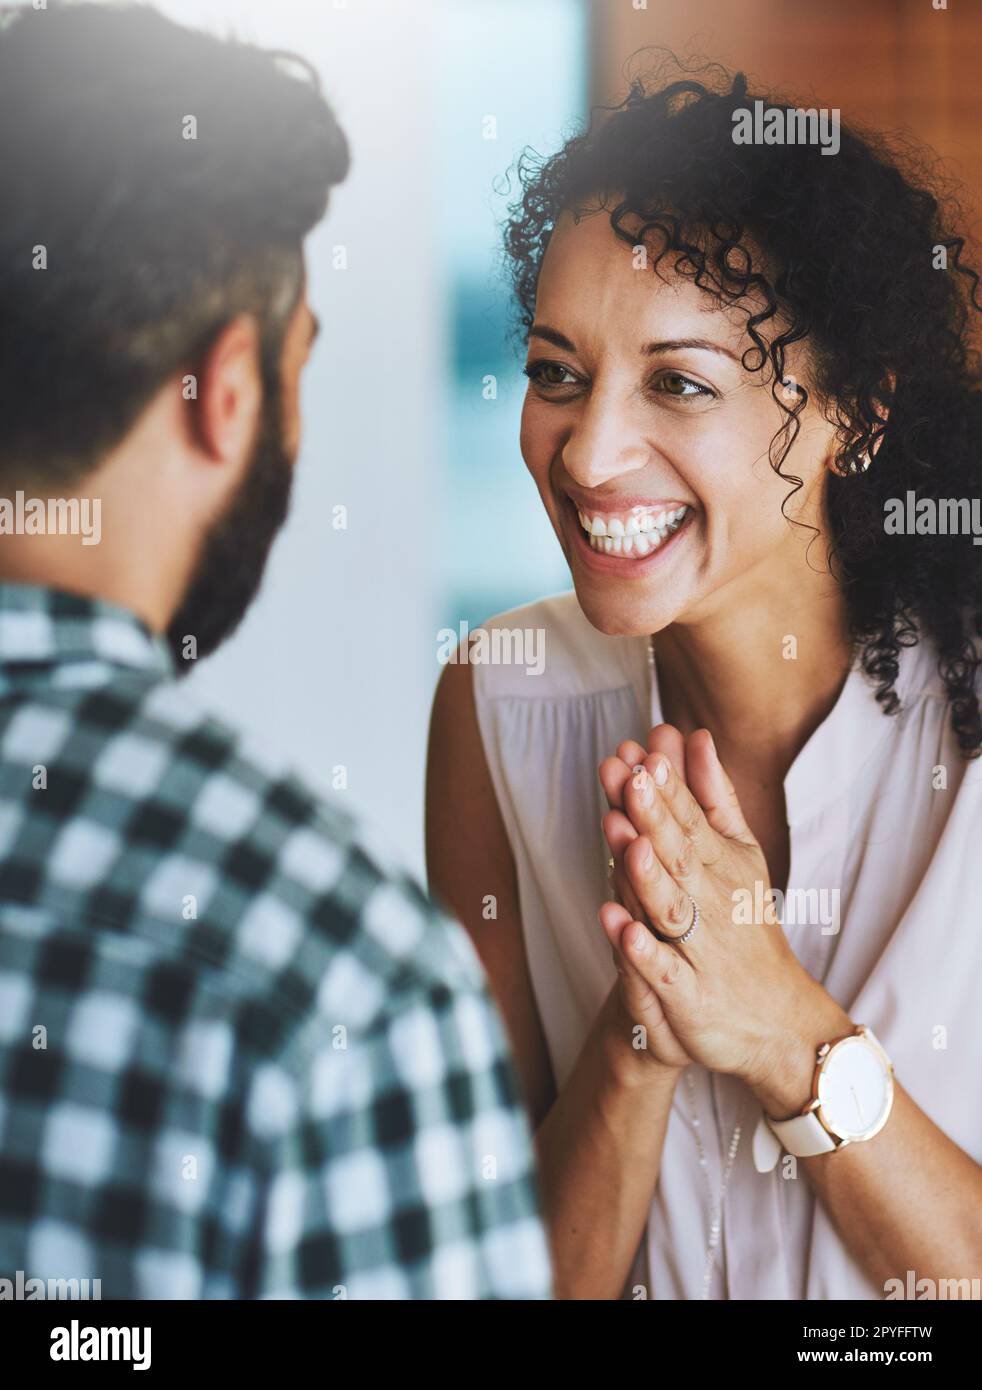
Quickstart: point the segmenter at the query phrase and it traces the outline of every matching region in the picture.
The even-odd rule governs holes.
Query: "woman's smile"
[[[563,525],[573,552],[589,570],[628,577],[645,577],[676,553],[684,537],[690,531],[695,512],[690,504],[674,501],[634,505],[611,510],[579,505],[567,495],[562,504]]]

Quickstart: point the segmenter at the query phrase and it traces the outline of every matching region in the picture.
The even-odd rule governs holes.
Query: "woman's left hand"
[[[604,785],[620,787],[620,812],[632,825],[635,837],[611,833],[610,817],[604,825],[632,894],[657,934],[678,940],[693,922],[693,903],[698,904],[700,921],[684,945],[660,940],[621,924],[614,944],[634,963],[656,992],[672,1030],[688,1054],[711,1070],[737,1075],[755,1090],[767,1091],[775,1069],[779,1070],[790,1043],[809,1031],[809,1020],[840,1010],[797,960],[772,909],[748,925],[737,903],[771,904],[769,875],[764,853],[747,825],[734,788],[719,759],[709,731],[700,729],[686,740],[675,730],[659,725],[649,745],[664,748],[672,739],[684,745],[685,780],[664,752],[650,752],[634,770],[602,765]]]

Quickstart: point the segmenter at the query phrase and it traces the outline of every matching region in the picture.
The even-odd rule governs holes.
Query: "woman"
[[[834,157],[817,145],[735,144],[732,132],[755,101],[740,75],[730,84],[636,85],[624,106],[541,165],[522,164],[523,190],[505,232],[529,351],[521,450],[570,566],[575,590],[500,616],[485,626],[544,632],[545,673],[508,665],[448,665],[435,698],[428,782],[428,852],[433,888],[468,927],[502,1006],[534,1122],[560,1297],[865,1298],[966,1295],[982,1274],[982,1110],[977,1104],[982,1022],[976,999],[982,960],[982,803],[979,635],[982,631],[982,554],[969,534],[930,533],[942,499],[971,499],[978,479],[979,392],[969,341],[977,277],[958,263],[962,244],[924,174],[904,174],[883,145],[842,128]],[[900,530],[909,491],[921,518],[913,535]]]

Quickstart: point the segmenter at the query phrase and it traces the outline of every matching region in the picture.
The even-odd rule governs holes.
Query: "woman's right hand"
[[[599,913],[600,922],[611,945],[613,960],[619,976],[617,987],[622,1020],[628,1028],[630,1045],[642,1056],[665,1068],[681,1070],[692,1061],[669,1026],[657,995],[621,949],[621,938],[625,932],[650,931],[646,918],[634,895],[623,868],[623,852],[637,833],[623,810],[623,789],[636,765],[642,764],[649,751],[662,751],[678,765],[677,758],[684,758],[684,744],[681,752],[674,746],[647,750],[631,740],[618,746],[617,756],[606,759],[600,766],[600,776],[610,808],[602,826],[614,860],[612,883],[620,902],[604,904]],[[637,1047],[639,1037],[644,1046]]]

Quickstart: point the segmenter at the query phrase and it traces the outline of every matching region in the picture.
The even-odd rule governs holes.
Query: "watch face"
[[[889,1110],[892,1093],[892,1078],[883,1055],[875,1045],[862,1036],[851,1036],[837,1044],[831,1049],[819,1078],[818,1093],[824,1122],[839,1138],[852,1139],[867,1136],[883,1123]]]

